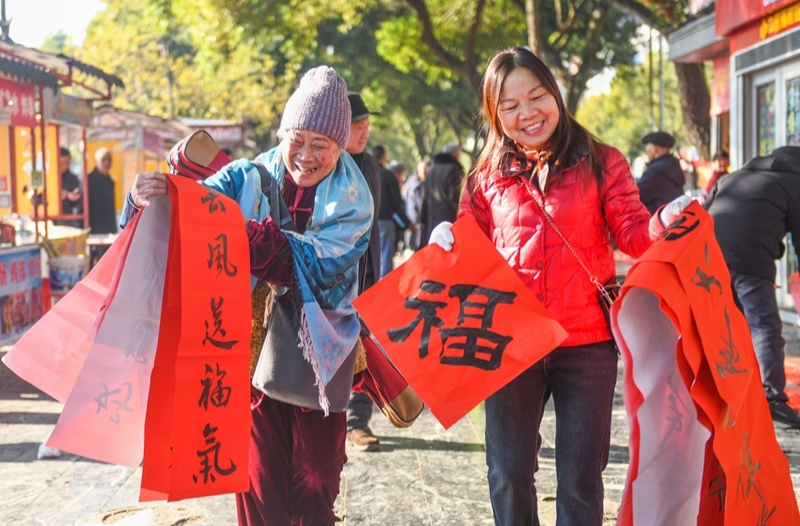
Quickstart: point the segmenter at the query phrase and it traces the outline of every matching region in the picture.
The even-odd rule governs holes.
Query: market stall
[[[46,279],[49,267],[60,268],[66,261],[56,261],[61,257],[74,259],[86,256],[88,215],[87,196],[86,129],[90,123],[93,100],[110,100],[112,86],[123,87],[120,80],[78,60],[60,54],[43,52],[0,39],[0,145],[0,213],[4,227],[17,231],[15,237],[2,236],[6,243],[0,249],[0,289],[3,283],[2,258],[7,253],[16,253],[20,248],[13,246],[30,244],[38,254],[40,242],[49,249],[35,260],[41,264],[49,256],[54,261],[43,266]],[[62,169],[59,165],[60,149],[68,145],[75,153],[73,166],[82,176],[73,175],[75,182],[74,195],[83,197],[79,213],[66,213],[62,208],[63,191]],[[38,298],[45,297],[42,308],[48,309],[49,280],[42,281],[43,272],[41,268],[37,275],[39,279],[39,294],[30,293]],[[53,220],[62,223],[54,226]]]
[[[166,152],[177,142],[193,132],[192,128],[176,120],[165,119],[141,113],[121,109],[106,105],[95,108],[90,129],[87,134],[87,157],[92,160],[96,151],[101,148],[108,148],[113,156],[110,173],[115,182],[115,196],[116,210],[120,212],[126,195],[132,186],[137,173],[152,170],[167,170],[165,159]]]
[[[91,126],[88,131],[86,152],[87,158],[93,161],[96,153],[100,148],[107,148],[111,154],[111,165],[109,174],[114,183],[115,209],[118,217],[121,212],[125,197],[132,186],[136,175],[141,172],[154,170],[167,171],[166,152],[177,142],[192,133],[192,129],[176,120],[165,119],[106,105],[94,109]],[[92,255],[92,264],[116,238],[117,234],[89,234],[88,241]]]

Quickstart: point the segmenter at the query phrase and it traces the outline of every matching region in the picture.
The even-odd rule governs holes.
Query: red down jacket
[[[558,235],[549,224],[532,198],[526,186],[542,197],[541,192],[522,175],[504,175],[498,169],[486,178],[480,178],[473,183],[472,204],[468,190],[463,192],[459,214],[474,217],[502,255],[534,294],[570,334],[563,346],[583,345],[611,339],[611,334],[597,296],[598,290]],[[587,156],[564,170],[559,185],[550,185],[543,197],[545,209],[589,269],[604,284],[616,276],[610,235],[624,253],[640,257],[664,229],[656,214],[652,218],[640,201],[637,189],[626,159],[616,148],[600,145],[600,156],[605,172],[605,185],[600,193],[595,179],[588,171]]]

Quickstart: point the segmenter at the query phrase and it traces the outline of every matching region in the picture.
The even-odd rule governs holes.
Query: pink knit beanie
[[[345,149],[349,139],[351,119],[351,109],[347,94],[346,83],[335,70],[327,66],[319,66],[308,71],[301,79],[299,87],[290,97],[285,107],[280,126],[280,131],[295,130],[309,130],[327,135]]]

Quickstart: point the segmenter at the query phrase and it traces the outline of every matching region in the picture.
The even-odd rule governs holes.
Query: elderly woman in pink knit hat
[[[346,457],[345,450],[347,395],[342,405],[336,405],[329,387],[344,375],[348,395],[354,369],[354,354],[360,327],[352,302],[357,293],[357,262],[367,248],[373,217],[373,201],[366,181],[350,156],[344,150],[349,140],[351,113],[345,82],[333,69],[322,65],[307,72],[285,106],[279,133],[280,145],[254,159],[261,167],[246,159],[233,162],[201,183],[236,200],[246,218],[250,249],[253,306],[252,373],[267,331],[263,326],[265,305],[271,309],[273,296],[296,314],[299,326],[297,344],[286,343],[287,352],[301,353],[314,369],[313,403],[301,404],[251,387],[252,424],[249,470],[251,483],[249,492],[236,495],[239,525],[290,526],[332,525],[338,520],[332,511]],[[168,194],[165,175],[149,171],[138,175],[123,210],[123,227],[141,206],[149,206],[151,197]],[[262,192],[262,177],[270,176],[277,187],[294,224],[277,223],[269,213],[277,204]]]

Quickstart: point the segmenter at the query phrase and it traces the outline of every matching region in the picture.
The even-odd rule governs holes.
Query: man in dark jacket
[[[461,147],[456,143],[451,143],[444,147],[441,153],[436,155],[432,161],[432,165],[425,176],[422,215],[421,221],[424,226],[424,230],[420,240],[421,247],[426,246],[431,232],[436,226],[445,221],[452,223],[456,221],[464,171],[458,159],[461,153]]]
[[[350,138],[345,150],[354,160],[364,176],[373,197],[374,209],[374,217],[377,218],[380,210],[381,194],[380,167],[377,161],[369,154],[364,151],[369,138],[370,118],[374,113],[369,111],[359,93],[349,92],[348,97],[351,107],[351,117]],[[378,451],[380,442],[367,425],[371,417],[373,403],[365,393],[351,393],[347,411],[347,439],[357,449],[363,451]],[[380,233],[377,219],[372,224],[368,249],[359,261],[359,294],[376,283],[380,276]]]
[[[741,307],[749,324],[763,384],[773,420],[800,429],[800,415],[787,405],[787,396],[784,392],[786,381],[784,369],[784,341],[781,334],[782,326],[775,294],[774,283],[776,273],[775,260],[781,257],[785,250],[783,239],[789,231],[796,249],[800,254],[800,147],[780,147],[769,156],[754,158],[742,169],[720,179],[705,205],[715,222],[715,233],[730,272],[734,295]]]
[[[393,258],[397,248],[396,225],[402,229],[415,228],[407,216],[398,181],[394,173],[385,168],[388,158],[387,152],[383,146],[378,145],[372,149],[372,154],[381,166],[380,172],[381,184],[381,200],[378,221],[380,230],[381,254],[380,277],[387,275],[393,268]]]
[[[640,195],[640,199],[651,215],[661,206],[670,202],[684,193],[685,176],[678,159],[669,153],[675,142],[674,136],[662,131],[647,134],[643,139],[649,161],[646,169],[637,183]]]
[[[92,234],[108,234],[117,232],[117,224],[115,202],[115,182],[110,176],[110,170],[112,162],[111,153],[107,148],[99,148],[95,154],[96,166],[94,170],[88,174],[89,212],[89,224]]]
[[[59,151],[59,171],[61,175],[61,185],[60,189],[61,207],[61,215],[77,215],[83,213],[83,194],[81,190],[81,182],[77,175],[70,171],[71,157],[70,150],[62,146]],[[54,221],[54,224],[82,228],[84,227],[83,220],[60,220]]]

